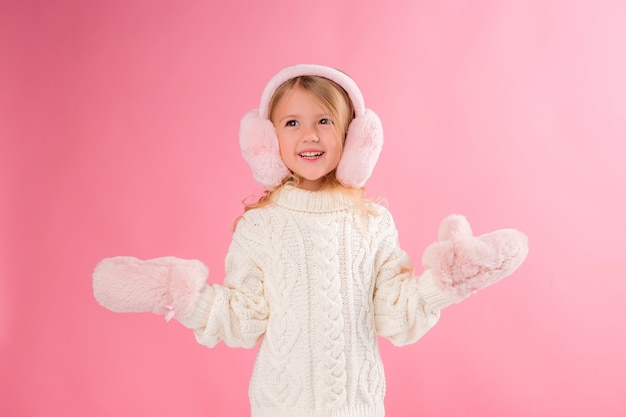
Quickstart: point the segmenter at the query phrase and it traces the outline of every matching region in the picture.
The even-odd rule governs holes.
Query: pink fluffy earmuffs
[[[290,172],[280,157],[279,145],[274,126],[268,118],[269,103],[276,90],[285,82],[299,76],[319,76],[329,79],[343,88],[351,99],[355,112],[355,117],[350,123],[344,145],[343,153],[336,172],[337,178],[343,185],[360,189],[371,175],[382,148],[383,138],[382,124],[378,116],[372,111],[365,108],[364,99],[356,83],[348,76],[342,72],[326,66],[307,64],[300,64],[283,69],[270,80],[262,94],[259,108],[251,111],[245,115],[241,121],[239,137],[242,154],[252,169],[254,178],[263,188],[270,189],[279,185]]]

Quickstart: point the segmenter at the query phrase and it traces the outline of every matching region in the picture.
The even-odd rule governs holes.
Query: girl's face
[[[342,146],[342,139],[329,112],[308,92],[296,86],[285,93],[277,104],[273,119],[278,139],[281,157],[286,166],[293,172],[303,178],[297,186],[307,190],[318,191],[323,185],[325,176],[336,168],[341,158]]]

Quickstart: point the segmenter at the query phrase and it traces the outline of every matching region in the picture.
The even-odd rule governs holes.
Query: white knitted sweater
[[[406,253],[399,248],[397,231],[387,208],[371,203],[372,213],[365,220],[340,193],[306,191],[288,186],[279,191],[273,203],[263,208],[248,211],[238,223],[226,260],[226,276],[223,285],[207,285],[191,316],[181,322],[194,330],[198,342],[213,348],[221,339],[229,346],[252,347],[261,340],[249,389],[252,417],[384,417],[385,379],[376,336],[384,336],[397,346],[414,342],[437,322],[440,310],[452,301],[441,291],[427,271],[418,278],[412,276],[412,264]]]

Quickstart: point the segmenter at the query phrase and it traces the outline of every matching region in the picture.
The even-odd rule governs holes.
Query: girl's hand
[[[527,237],[522,232],[512,229],[501,229],[475,238],[472,234],[471,228],[465,217],[458,215],[452,215],[442,221],[439,231],[439,240],[427,247],[423,255],[423,265],[432,270],[433,275],[445,291],[459,302],[471,294],[492,284],[509,275],[518,268],[526,257],[528,252]]]
[[[136,258],[119,256],[102,260],[97,266],[93,274],[93,286],[95,299],[104,307],[115,312],[152,312],[158,314],[164,314],[167,321],[174,317],[183,319],[193,311],[193,306],[206,282],[209,272],[207,268],[202,262],[195,260],[188,260],[172,257],[156,258],[144,261]]]

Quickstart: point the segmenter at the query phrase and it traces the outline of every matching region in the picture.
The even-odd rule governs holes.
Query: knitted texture
[[[365,215],[352,208],[350,201],[338,193],[307,191],[285,186],[269,206],[246,212],[238,224],[226,260],[226,277],[223,285],[208,285],[202,295],[193,314],[180,322],[194,330],[197,340],[210,347],[222,340],[229,346],[251,347],[261,340],[249,389],[252,417],[276,417],[341,416],[379,417],[384,415],[385,378],[376,335],[387,337],[396,345],[413,343],[437,322],[440,309],[452,302],[427,273],[417,279],[412,275],[413,267],[406,253],[399,248],[396,228],[388,210],[371,203],[371,214]]]

